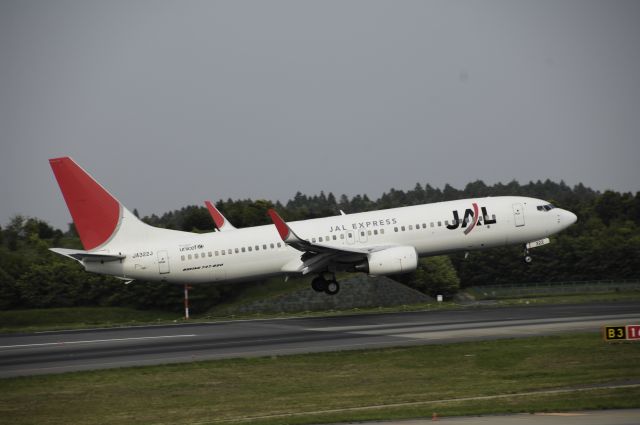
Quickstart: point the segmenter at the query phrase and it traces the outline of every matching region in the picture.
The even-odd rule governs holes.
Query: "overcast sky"
[[[412,189],[416,182],[460,187],[479,178],[487,183],[552,179],[572,185],[581,182],[598,190],[639,191],[640,181],[640,2],[571,0],[499,1],[116,1],[0,0],[0,224],[4,226],[15,213],[35,216],[65,230],[70,218],[46,159],[70,155],[126,205],[144,215],[159,214],[207,199],[259,198],[286,201],[296,193],[368,194],[373,199],[391,188]]]

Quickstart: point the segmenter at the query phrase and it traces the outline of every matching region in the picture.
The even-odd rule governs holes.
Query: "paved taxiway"
[[[640,409],[628,409],[624,410],[587,411],[579,412],[525,414],[466,417],[440,418],[440,422],[450,425],[559,425],[636,425],[640,424]],[[359,425],[425,425],[433,423],[432,419],[427,419],[423,420],[398,420],[391,422],[363,422]]]
[[[41,374],[107,368],[224,358],[289,354],[406,345],[416,345],[488,339],[520,337],[575,331],[598,331],[603,324],[640,323],[640,301],[596,304],[487,308],[383,314],[372,314],[332,317],[300,318],[222,322],[51,332],[28,334],[6,334],[0,336],[0,377]]]

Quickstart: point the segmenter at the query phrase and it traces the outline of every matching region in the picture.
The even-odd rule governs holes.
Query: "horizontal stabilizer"
[[[97,253],[92,253],[87,251],[61,248],[50,248],[50,250],[61,255],[83,262],[105,262],[123,260],[126,256],[124,255],[120,255]]]

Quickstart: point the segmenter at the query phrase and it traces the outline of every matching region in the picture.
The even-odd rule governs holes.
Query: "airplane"
[[[410,272],[416,269],[419,257],[465,252],[524,243],[524,260],[529,264],[532,260],[528,250],[549,243],[548,237],[565,229],[577,221],[576,215],[542,200],[528,197],[508,196],[465,199],[351,214],[297,221],[286,223],[274,209],[267,211],[274,224],[245,228],[234,228],[209,200],[205,204],[220,231],[202,234],[153,227],[141,221],[68,156],[49,161],[85,250],[50,248],[54,252],[78,261],[86,271],[114,276],[124,281],[141,280],[188,284],[249,281],[280,275],[285,277],[312,275],[311,287],[317,292],[335,295],[341,288],[334,274],[339,271],[368,273],[371,277]]]

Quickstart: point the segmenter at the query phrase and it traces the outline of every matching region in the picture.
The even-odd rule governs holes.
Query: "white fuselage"
[[[575,215],[559,208],[548,210],[538,208],[548,203],[538,199],[522,197],[489,197],[436,203],[292,222],[288,224],[300,238],[329,246],[363,248],[370,246],[413,246],[420,257],[461,251],[468,251],[536,241],[558,232],[575,222]],[[139,222],[133,232],[129,231],[126,238],[115,235],[105,244],[93,252],[124,255],[122,261],[98,262],[82,262],[88,271],[114,275],[121,278],[182,283],[196,283],[253,280],[275,275],[292,273],[302,253],[284,243],[274,225],[267,225],[222,232],[200,234],[155,228]],[[124,208],[120,223],[127,221],[132,225],[134,220]],[[480,216],[475,223],[474,215]],[[475,209],[478,214],[469,214]]]

